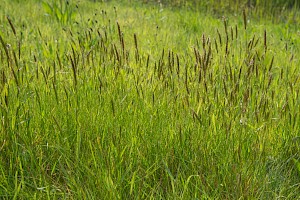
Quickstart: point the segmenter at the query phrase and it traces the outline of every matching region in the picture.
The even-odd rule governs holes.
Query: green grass
[[[297,10],[291,21],[279,22],[278,18],[267,20],[259,19],[259,15],[252,12],[228,13],[223,18],[203,12],[192,11],[186,7],[174,8],[152,4],[84,1],[67,5],[53,2],[51,11],[39,1],[27,0],[22,3],[16,0],[0,2],[0,89],[1,93],[0,152],[0,199],[276,199],[298,199],[300,192],[299,149],[300,111],[299,26],[292,21],[299,21]]]

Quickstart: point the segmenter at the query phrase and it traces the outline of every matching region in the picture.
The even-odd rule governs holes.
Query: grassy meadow
[[[231,9],[226,12],[221,5],[218,11],[217,1],[210,0],[215,7],[208,11],[200,7],[180,4],[180,0],[178,6],[146,1],[77,1],[1,0],[0,5],[0,199],[300,199],[300,193],[300,60],[300,18],[298,5],[273,13],[265,8],[243,6],[227,4]]]

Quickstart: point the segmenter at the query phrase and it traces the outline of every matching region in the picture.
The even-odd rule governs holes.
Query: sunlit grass
[[[1,102],[0,167],[0,197],[6,199],[32,198],[37,199],[54,198],[77,199],[244,199],[298,198],[299,190],[299,68],[299,33],[295,24],[274,24],[270,21],[259,20],[247,12],[219,17],[182,8],[173,9],[159,5],[104,3],[86,1],[71,5],[74,16],[63,23],[38,2],[28,0],[26,4],[5,1],[0,4],[4,11],[0,19],[0,76]]]

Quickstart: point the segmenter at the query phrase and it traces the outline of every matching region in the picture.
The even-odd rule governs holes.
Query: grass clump
[[[292,199],[299,197],[299,86],[299,43],[297,27],[265,21],[262,25],[251,18],[246,11],[238,16],[217,18],[182,9],[178,10],[164,9],[153,5],[145,6],[138,4],[129,7],[125,4],[89,2],[78,3],[75,17],[70,18],[67,23],[55,22],[42,10],[43,3],[28,0],[28,5],[4,1],[0,3],[6,12],[0,19],[0,86],[1,92],[0,177],[0,197],[4,199],[34,198],[93,199],[246,199],[270,199],[282,197]],[[21,9],[25,11],[26,21],[19,14]],[[39,10],[30,15],[28,10]]]

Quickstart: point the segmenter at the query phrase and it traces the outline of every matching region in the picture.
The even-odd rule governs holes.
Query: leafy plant
[[[66,24],[72,21],[73,18],[75,17],[74,6],[72,6],[68,0],[64,0],[56,1],[54,0],[50,3],[43,1],[42,4],[43,7],[45,12],[49,15],[53,17],[59,22],[63,24]]]

